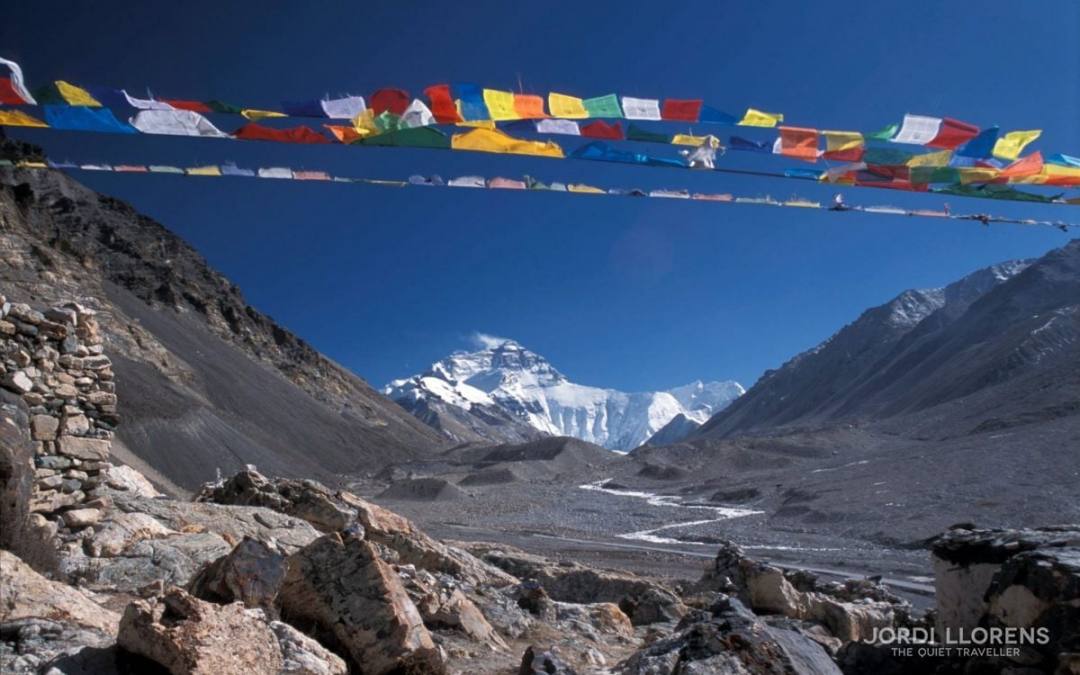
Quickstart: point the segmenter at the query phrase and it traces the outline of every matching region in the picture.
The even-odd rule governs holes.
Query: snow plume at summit
[[[432,365],[426,372],[390,382],[382,391],[422,420],[459,442],[506,442],[551,435],[576,437],[618,451],[628,451],[643,444],[679,415],[695,425],[700,424],[745,392],[737,381],[695,382],[663,391],[631,393],[573,383],[544,358],[511,339],[478,332],[469,337],[475,351],[458,351]]]

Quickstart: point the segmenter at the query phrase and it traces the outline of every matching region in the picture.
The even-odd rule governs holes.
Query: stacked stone
[[[102,340],[94,311],[74,302],[40,311],[20,303],[10,303],[0,294],[0,386],[20,395],[29,408],[31,433],[36,446],[34,491],[30,509],[67,530],[78,531],[96,523],[105,504],[92,496],[92,491],[107,478],[112,434],[119,420],[111,360],[103,354]]]

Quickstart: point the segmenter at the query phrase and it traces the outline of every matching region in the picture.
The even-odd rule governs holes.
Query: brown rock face
[[[247,610],[239,603],[223,606],[200,601],[179,588],[173,588],[157,601],[135,601],[127,607],[120,624],[118,643],[122,648],[157,662],[174,675],[223,675],[227,673],[278,673],[283,665],[281,651],[276,637],[258,613]]]
[[[413,673],[445,673],[445,667],[416,607],[409,598],[398,576],[390,566],[383,562],[372,544],[351,535],[345,539],[337,533],[322,537],[289,558],[285,581],[278,597],[283,617],[294,625],[310,625],[321,642],[348,654],[353,666],[366,674],[377,675],[394,672]]]
[[[8,623],[24,619],[43,618],[94,630],[110,636],[116,633],[119,617],[116,613],[100,606],[76,588],[46,578],[33,570],[19,558],[7,551],[0,549],[0,623]]]
[[[277,613],[274,608],[277,595],[285,575],[285,557],[273,547],[256,539],[246,537],[228,554],[218,559],[199,572],[189,584],[189,591],[197,597],[216,602],[241,601],[246,607],[263,609],[272,616]]]

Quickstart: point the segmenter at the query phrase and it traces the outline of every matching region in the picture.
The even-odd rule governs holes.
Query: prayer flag
[[[944,118],[941,122],[938,134],[926,144],[931,147],[954,149],[976,137],[980,131],[977,126],[949,118]]]
[[[993,148],[998,138],[999,132],[999,127],[994,126],[982,131],[977,135],[958,149],[956,154],[959,156],[977,158],[988,158],[992,156]]]
[[[463,121],[482,121],[492,119],[485,103],[482,89],[475,84],[455,84],[453,88],[457,95],[459,102],[459,115]]]
[[[730,126],[735,125],[737,121],[735,117],[727,113],[706,105],[701,107],[700,116],[700,122],[705,123],[710,123],[726,125]]]
[[[1026,177],[1040,174],[1044,166],[1043,156],[1040,152],[1036,152],[1024,158],[1013,162],[1000,171],[999,177],[1010,179]]]
[[[905,162],[908,167],[942,167],[949,166],[953,153],[950,149],[941,151],[919,154],[914,155]]]
[[[521,119],[514,105],[514,94],[511,92],[484,88],[483,91],[484,102],[487,107],[490,118],[495,121],[500,121]]]
[[[674,140],[672,135],[645,130],[635,125],[630,124],[627,130],[627,140],[644,142],[670,144]]]
[[[609,124],[603,120],[597,120],[589,124],[585,125],[580,128],[580,135],[587,137],[611,140],[621,140],[624,138],[620,122]]]
[[[214,110],[205,103],[198,101],[167,99],[162,100],[175,109],[186,110],[206,114],[214,112]]]
[[[21,67],[15,62],[0,57],[0,63],[10,69],[10,77],[0,78],[0,103],[8,105],[36,105],[37,102],[26,87],[24,82]]]
[[[285,143],[318,144],[323,144],[331,142],[325,137],[307,126],[302,126],[285,129],[277,129],[253,123],[248,123],[233,133],[236,138],[244,140],[258,140]]]
[[[993,156],[1003,159],[1014,160],[1018,158],[1020,154],[1027,145],[1041,136],[1041,130],[1010,131],[997,140],[992,151]]]
[[[881,141],[889,140],[895,135],[900,126],[896,124],[891,124],[878,131],[867,133],[865,138],[876,140],[883,140]]]
[[[687,134],[676,134],[671,138],[670,143],[674,145],[679,145],[697,147],[704,145],[709,139],[715,137],[707,136],[698,136]]]
[[[435,124],[435,118],[431,110],[419,99],[414,99],[404,113],[401,119],[401,128],[411,128],[431,126]]]
[[[910,114],[906,114],[902,126],[896,136],[890,139],[891,142],[921,145],[925,145],[937,137],[943,121],[939,118]]]
[[[520,119],[540,119],[548,117],[544,110],[544,99],[540,96],[528,94],[514,94],[514,107]]]
[[[784,117],[782,114],[765,112],[757,110],[752,108],[748,108],[743,117],[737,124],[741,126],[745,126],[764,127],[769,128],[777,126],[777,124],[783,121]]]
[[[291,169],[282,167],[271,167],[267,168],[262,168],[258,169],[257,174],[259,178],[288,179],[292,179],[293,174]]]
[[[340,125],[323,125],[340,143],[349,144],[360,140],[365,137],[355,127]]]
[[[216,128],[212,123],[200,114],[190,111],[169,109],[165,110],[140,110],[130,121],[133,126],[142,133],[155,134],[223,138],[229,138],[230,136]]]
[[[197,176],[212,176],[216,177],[222,175],[219,167],[215,165],[210,166],[192,167],[187,169],[185,173],[188,175]]]
[[[568,119],[584,119],[590,116],[581,98],[571,96],[552,92],[548,97],[548,104],[550,112],[553,117]]]
[[[55,83],[56,90],[67,104],[74,106],[101,107],[101,103],[94,98],[88,91],[84,89],[61,80]]]
[[[117,120],[109,108],[94,108],[78,106],[44,105],[45,119],[49,126],[58,129],[112,133],[119,133],[132,134],[137,132],[132,127]]]
[[[172,106],[167,103],[153,99],[141,99],[133,97],[124,90],[122,92],[129,105],[140,110],[173,110]]]
[[[623,117],[617,98],[615,94],[610,94],[605,96],[591,98],[583,100],[583,105],[588,113],[587,117],[596,118],[619,118]]]
[[[10,126],[37,127],[41,128],[48,127],[46,123],[18,110],[0,110],[0,126]]]
[[[517,139],[497,130],[481,129],[475,129],[463,134],[453,134],[451,141],[451,147],[455,149],[485,152],[515,154],[563,158],[564,154],[560,146],[550,141],[545,142]]]
[[[535,122],[535,128],[538,133],[569,135],[580,136],[581,132],[578,122],[572,120],[562,119],[543,119]]]
[[[779,130],[780,154],[791,157],[813,162],[817,162],[818,154],[818,131],[815,129],[781,126]]]
[[[324,99],[320,101],[320,105],[326,117],[332,119],[346,119],[351,120],[368,108],[364,98],[360,96],[346,96],[346,97],[335,99]]]
[[[385,88],[377,91],[371,96],[370,106],[376,116],[387,111],[399,116],[403,114],[410,104],[410,99],[408,93],[403,90],[395,88]]]
[[[212,100],[205,103],[213,112],[233,114],[242,114],[242,108],[219,100]]]
[[[691,100],[665,99],[661,115],[664,120],[675,121],[698,122],[700,116],[703,102],[699,99]]]
[[[253,109],[241,109],[241,114],[244,118],[255,121],[270,118],[280,118],[288,116],[281,112],[276,111]]]
[[[408,128],[377,135],[366,138],[360,142],[364,145],[410,147],[437,149],[447,149],[451,147],[450,140],[446,135],[437,129],[431,126],[427,127]]]
[[[439,124],[452,124],[462,121],[450,92],[450,85],[443,84],[430,86],[423,91],[428,98],[433,115]]]
[[[826,143],[826,148],[823,156],[827,159],[841,161],[859,161],[862,157],[864,150],[864,141],[863,136],[860,132],[848,131],[823,131]]]
[[[659,101],[655,99],[645,99],[623,96],[622,99],[622,107],[625,118],[639,120],[662,120]]]

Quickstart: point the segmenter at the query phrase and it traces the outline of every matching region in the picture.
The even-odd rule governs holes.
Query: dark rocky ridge
[[[250,463],[284,475],[304,475],[330,480],[341,474],[374,469],[386,463],[421,457],[444,443],[431,429],[271,319],[245,303],[242,293],[181,239],[121,201],[94,193],[61,173],[0,168],[0,290],[12,300],[42,305],[83,297],[99,312],[108,352],[114,356],[118,395],[128,403],[119,439],[156,479],[190,489],[213,476],[216,468],[230,473]],[[41,153],[37,148],[2,140],[1,154],[11,158]]]

